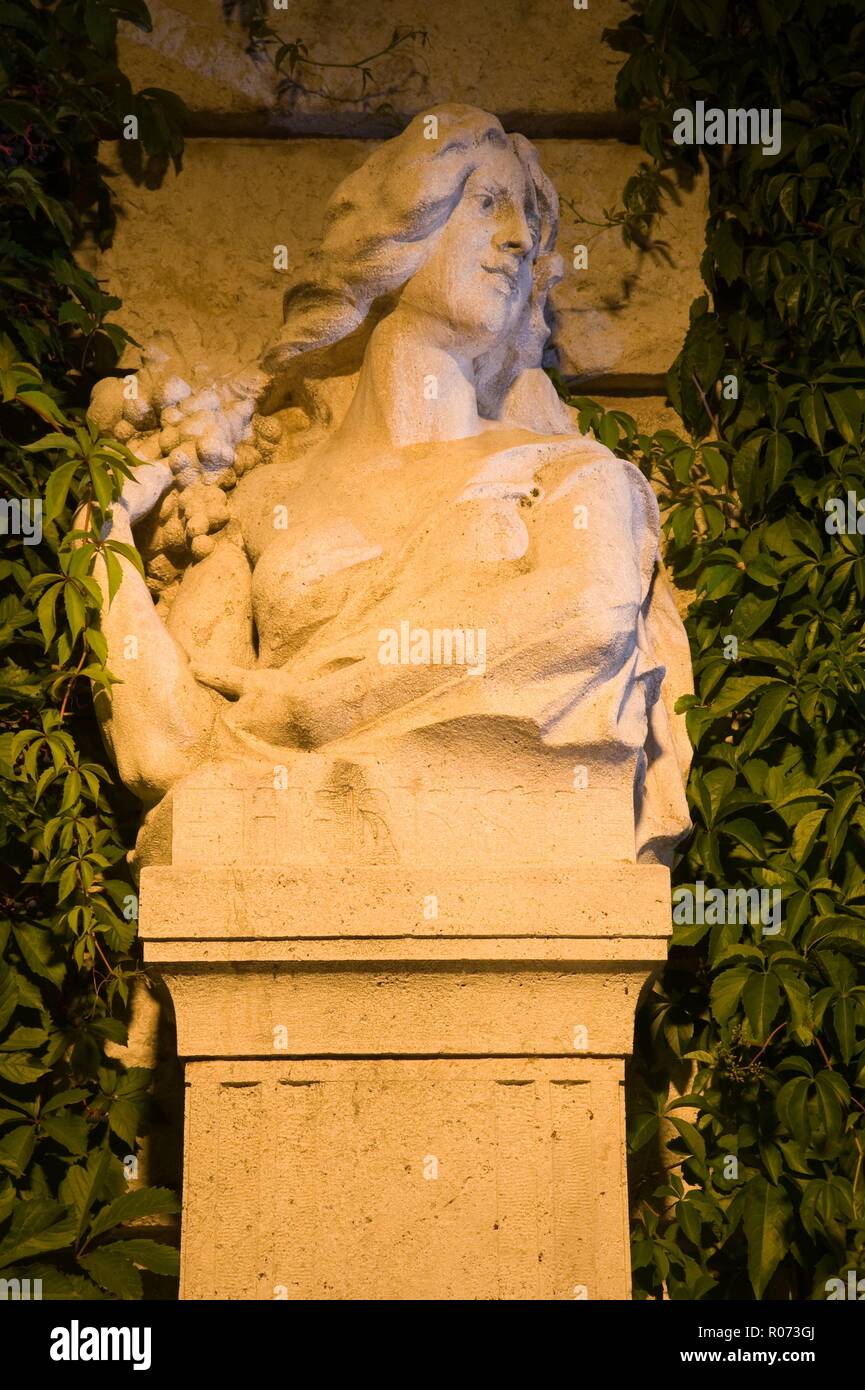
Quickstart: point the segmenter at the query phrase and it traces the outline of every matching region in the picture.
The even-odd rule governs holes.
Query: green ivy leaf
[[[154,1273],[169,1276],[179,1277],[179,1252],[176,1248],[151,1239],[139,1239],[135,1238],[109,1244],[99,1248],[108,1251],[116,1250],[127,1260]]]
[[[10,1227],[0,1246],[0,1269],[31,1256],[69,1247],[73,1237],[74,1223],[60,1203],[42,1198],[32,1198],[28,1201],[18,1203],[14,1209]]]
[[[793,831],[792,850],[793,862],[797,868],[804,864],[813,847],[826,815],[826,810],[822,808],[806,813],[797,823]]]
[[[781,1187],[771,1184],[760,1176],[749,1181],[745,1192],[743,1226],[748,1248],[748,1270],[751,1284],[758,1299],[762,1297],[770,1280],[787,1249],[789,1227],[792,1214],[791,1203]]]
[[[35,1060],[28,1053],[0,1054],[0,1077],[16,1085],[25,1086],[31,1084],[47,1073],[48,1069]]]
[[[725,970],[716,977],[712,984],[710,992],[710,1001],[713,1015],[719,1023],[724,1023],[732,1017],[739,1005],[746,985],[751,978],[752,972],[748,966],[744,965]]]
[[[61,1144],[70,1152],[76,1155],[86,1154],[88,1141],[88,1129],[84,1118],[71,1116],[43,1116],[40,1123],[44,1133]]]
[[[31,1161],[35,1144],[35,1130],[33,1124],[19,1126],[7,1132],[0,1140],[0,1166],[17,1178],[23,1178]]]
[[[102,1197],[110,1195],[112,1155],[108,1149],[90,1151],[85,1165],[78,1165],[69,1168],[60,1186],[60,1197],[74,1211],[76,1219],[76,1239],[80,1237],[86,1227],[90,1211],[95,1201]]]
[[[754,1041],[761,1044],[766,1041],[780,1004],[780,988],[778,980],[773,972],[758,972],[751,975],[743,988],[742,1001]]]
[[[91,1224],[88,1237],[92,1238],[120,1224],[125,1224],[145,1216],[177,1214],[181,1207],[176,1197],[170,1190],[163,1188],[140,1188],[117,1197],[99,1212]]]
[[[742,749],[752,756],[765,743],[781,719],[788,705],[790,696],[789,686],[784,685],[773,685],[760,697],[751,727],[742,742]]]
[[[141,1276],[130,1260],[126,1259],[116,1245],[111,1248],[99,1248],[79,1257],[79,1264],[101,1287],[123,1299],[140,1299],[143,1293]]]

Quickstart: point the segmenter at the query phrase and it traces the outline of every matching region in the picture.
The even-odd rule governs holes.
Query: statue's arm
[[[107,666],[117,682],[96,692],[95,705],[104,740],[124,783],[145,803],[154,803],[206,756],[220,701],[196,681],[191,666],[196,653],[196,633],[184,624],[182,609],[173,625],[165,624],[140,573],[130,559],[120,555],[121,582],[112,599],[109,595],[108,576],[104,560],[98,556],[93,573],[103,595],[101,626],[107,645]],[[114,507],[108,536],[134,547],[132,525],[158,501],[171,479],[158,464],[138,472],[138,478]],[[210,607],[229,601],[231,584],[242,586],[242,575],[232,572],[220,578],[221,558],[216,551],[209,558],[218,562],[209,568]],[[189,577],[202,590],[202,564],[190,571]],[[239,569],[236,560],[228,570]],[[208,645],[206,633],[200,645]]]

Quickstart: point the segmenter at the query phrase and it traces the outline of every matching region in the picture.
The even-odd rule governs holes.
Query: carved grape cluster
[[[194,389],[167,359],[150,361],[138,374],[104,379],[93,390],[88,415],[102,430],[120,440],[143,463],[167,463],[175,477],[175,487],[163,502],[159,518],[162,534],[157,540],[156,550],[177,551],[185,546],[195,560],[203,559],[215,546],[215,535],[228,521],[227,493],[244,473],[269,460],[283,433],[279,419],[256,414],[256,398],[263,380],[256,372]]]

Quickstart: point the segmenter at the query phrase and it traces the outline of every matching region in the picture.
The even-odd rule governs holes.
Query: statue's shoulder
[[[626,460],[621,459],[595,437],[581,433],[575,425],[567,431],[548,433],[502,426],[486,433],[483,458],[463,492],[463,500],[544,495],[549,502],[597,482],[610,490],[610,500],[634,493],[641,504],[656,505],[652,489],[640,470]]]
[[[563,486],[565,494],[574,488],[585,487],[591,479],[601,479],[611,490],[610,500],[630,498],[651,516],[657,509],[653,491],[640,470],[627,461],[619,458],[599,440],[580,431],[578,411],[560,397],[551,378],[540,368],[530,368],[518,373],[502,402],[496,425],[500,431],[521,430],[530,438],[545,477],[545,488],[548,498],[555,495],[554,477]]]

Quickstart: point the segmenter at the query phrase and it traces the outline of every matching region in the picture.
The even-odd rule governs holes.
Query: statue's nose
[[[521,213],[515,215],[508,220],[507,226],[502,229],[498,241],[499,248],[512,254],[521,259],[530,251],[533,245],[533,237],[525,216]]]

